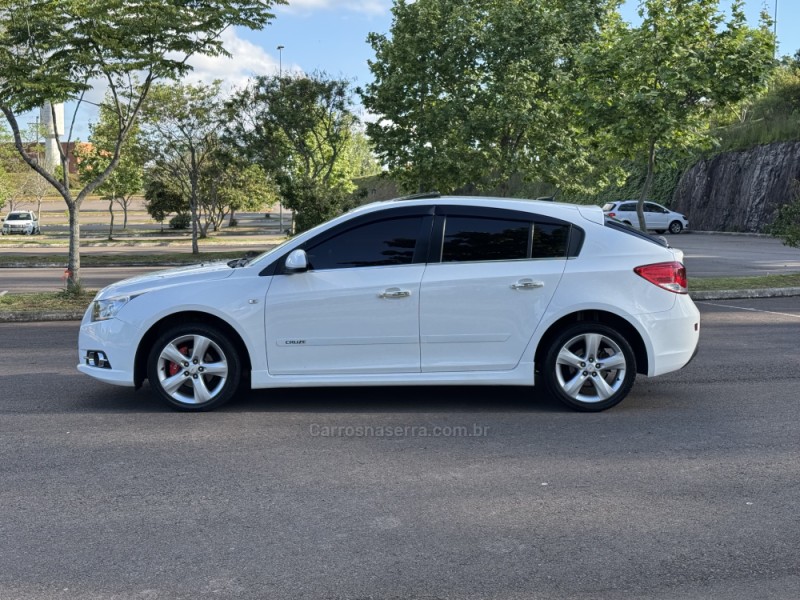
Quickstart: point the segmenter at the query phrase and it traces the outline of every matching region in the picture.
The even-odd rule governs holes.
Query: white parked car
[[[660,234],[668,231],[673,234],[678,234],[690,227],[686,215],[672,211],[657,203],[646,201],[643,207],[646,225],[649,230],[653,230]],[[603,207],[603,212],[607,215],[634,227],[638,227],[639,222],[636,207],[638,200],[625,200],[606,203]]]
[[[228,401],[245,381],[255,388],[374,385],[540,385],[574,409],[594,411],[613,407],[629,393],[637,374],[655,376],[682,368],[695,355],[699,336],[699,313],[688,295],[682,252],[604,216],[599,207],[507,199],[425,196],[366,205],[306,232],[253,259],[167,270],[122,281],[100,291],[84,315],[79,338],[80,371],[108,383],[139,388],[147,378],[152,389],[174,408],[205,411]]]
[[[39,234],[40,230],[38,217],[34,211],[21,210],[23,211],[13,211],[8,214],[4,220],[2,228],[2,234],[7,235],[16,233],[30,235]]]

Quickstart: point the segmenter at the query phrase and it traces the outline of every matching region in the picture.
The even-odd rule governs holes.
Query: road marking
[[[718,307],[731,308],[748,311],[765,313],[796,318],[800,319],[800,315],[796,314],[785,313],[765,310],[752,308],[748,307],[743,307],[713,303],[705,301],[697,301],[696,304],[704,304]]]

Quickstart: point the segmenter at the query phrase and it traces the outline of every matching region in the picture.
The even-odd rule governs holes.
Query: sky
[[[304,72],[323,71],[332,76],[350,79],[357,85],[364,85],[372,79],[366,62],[374,56],[366,39],[369,32],[388,33],[391,26],[391,0],[289,0],[292,5],[275,7],[276,18],[262,32],[243,29],[230,30],[224,33],[225,46],[234,57],[196,57],[191,62],[195,71],[186,78],[190,81],[222,79],[227,87],[242,87],[252,75],[277,74],[281,69],[285,72]],[[792,54],[800,48],[800,0],[777,0],[777,30],[780,54]],[[745,12],[751,25],[757,25],[760,11],[764,8],[772,15],[775,9],[776,0],[745,0]],[[95,109],[89,104],[78,116],[74,138],[85,140],[88,135],[87,121],[94,120]],[[627,0],[622,8],[623,17],[634,24],[638,21],[637,10],[638,0]],[[98,90],[88,98],[98,103],[102,98],[103,91]],[[35,115],[25,115],[19,120],[23,123],[35,120]],[[67,122],[72,117],[67,105]],[[281,52],[277,46],[285,46]]]

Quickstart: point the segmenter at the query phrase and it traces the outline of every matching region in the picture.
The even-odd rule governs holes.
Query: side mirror
[[[287,272],[305,272],[308,268],[308,261],[306,252],[302,249],[295,249],[287,257],[285,263],[285,268]]]

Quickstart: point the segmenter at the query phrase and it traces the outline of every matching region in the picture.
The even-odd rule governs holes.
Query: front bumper
[[[97,322],[91,322],[89,311],[86,312],[81,325],[78,344],[79,348],[79,359],[78,370],[100,381],[111,384],[129,387],[134,387],[134,367],[136,348],[134,340],[138,340],[138,333],[134,327],[115,318]],[[112,368],[90,365],[86,355],[90,352],[103,352]]]

